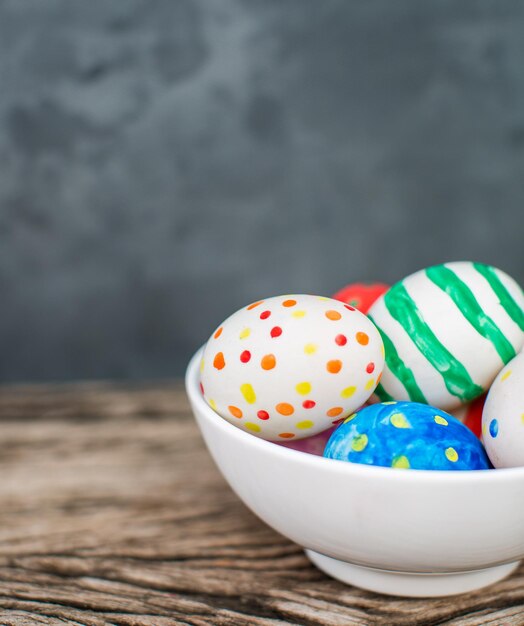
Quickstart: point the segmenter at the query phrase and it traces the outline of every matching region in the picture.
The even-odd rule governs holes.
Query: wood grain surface
[[[216,470],[202,443],[180,384],[138,388],[97,384],[60,387],[13,387],[0,389],[0,625],[61,624],[100,626],[105,624],[166,626],[177,624],[233,626],[295,624],[327,626],[352,625],[524,625],[524,568],[498,585],[464,596],[430,600],[389,598],[347,586],[329,579],[309,563],[300,548],[268,528],[243,506]]]

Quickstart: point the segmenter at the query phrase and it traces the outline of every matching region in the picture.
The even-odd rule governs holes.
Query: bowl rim
[[[281,446],[276,442],[266,440],[244,431],[225,420],[208,405],[203,396],[200,389],[199,365],[205,348],[205,344],[194,353],[186,369],[185,380],[186,392],[192,405],[207,421],[212,422],[214,427],[223,431],[224,435],[235,440],[242,445],[249,446],[262,452],[284,458],[288,457],[290,461],[303,464],[313,468],[317,467],[319,471],[328,471],[341,473],[353,478],[373,477],[389,481],[411,483],[425,482],[433,483],[438,482],[459,484],[467,483],[478,485],[493,482],[520,480],[524,482],[524,467],[518,467],[483,470],[419,470],[399,471],[393,468],[353,463],[335,459],[330,459]]]

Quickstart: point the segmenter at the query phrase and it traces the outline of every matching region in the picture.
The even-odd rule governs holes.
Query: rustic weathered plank
[[[129,388],[98,383],[63,387],[13,387],[0,389],[0,625],[25,626],[31,624],[157,626],[180,624],[229,626],[295,624],[331,626],[348,625],[446,625],[464,626],[524,624],[524,569],[489,589],[451,599],[415,600],[388,598],[333,582],[309,564],[300,548],[265,526],[243,506],[221,478],[205,450],[180,384]]]

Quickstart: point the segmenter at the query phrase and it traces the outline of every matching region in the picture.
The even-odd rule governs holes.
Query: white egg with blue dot
[[[497,468],[524,466],[524,352],[521,352],[505,366],[497,376],[490,389],[484,407],[482,417],[482,438],[489,457],[493,465]]]
[[[356,463],[401,469],[432,470],[480,470],[489,469],[489,462],[482,444],[474,434],[456,418],[432,406],[420,403],[391,401],[367,406],[348,417],[331,436],[324,451],[324,457]]]

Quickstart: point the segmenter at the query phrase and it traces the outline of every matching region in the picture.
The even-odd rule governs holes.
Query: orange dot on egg
[[[295,435],[293,433],[285,432],[284,433],[280,433],[278,436],[281,438],[288,439],[293,438]]]
[[[265,301],[261,300],[263,301],[258,301],[251,304],[247,307],[247,310],[251,310],[263,303]]]
[[[219,327],[214,334],[214,338],[216,339],[219,338],[222,333],[223,329],[223,327]]]
[[[340,415],[343,411],[343,408],[341,407],[331,407],[326,413],[327,416],[330,417],[336,417]]]
[[[339,360],[331,360],[327,362],[326,367],[327,371],[334,374],[339,373],[342,368],[342,362]]]
[[[294,408],[291,404],[282,402],[276,405],[276,411],[280,414],[286,416],[292,415],[294,412]]]
[[[296,305],[297,303],[297,301],[293,299],[289,299],[282,302],[282,306],[287,307],[292,307]]]
[[[261,361],[261,365],[262,369],[266,370],[270,370],[273,369],[276,365],[276,359],[274,355],[272,354],[267,354],[262,357]]]
[[[225,366],[225,361],[224,356],[222,352],[219,352],[215,355],[213,363],[214,367],[218,370],[222,370]]]
[[[356,337],[357,342],[362,345],[367,345],[369,342],[369,337],[366,333],[362,332],[357,332]]]
[[[243,416],[242,410],[235,406],[232,405],[228,406],[228,409],[231,414],[232,415],[237,418],[242,418]]]
[[[333,310],[329,310],[325,312],[325,315],[329,320],[336,321],[341,319],[341,314],[337,311]]]

